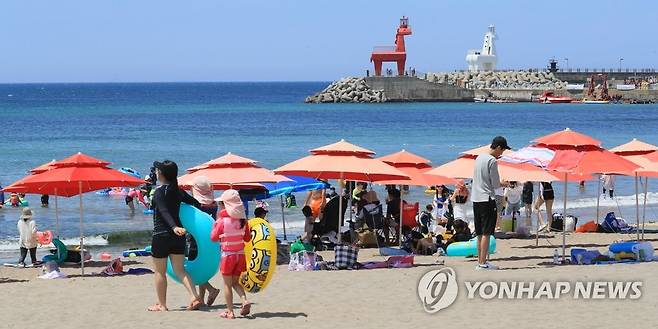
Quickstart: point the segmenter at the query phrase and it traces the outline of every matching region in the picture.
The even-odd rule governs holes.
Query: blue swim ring
[[[207,282],[217,273],[221,257],[220,246],[218,242],[214,242],[210,240],[210,236],[214,222],[211,216],[192,206],[182,203],[180,209],[179,215],[182,225],[187,231],[196,241],[198,249],[198,256],[193,260],[185,259],[184,264],[185,271],[189,274],[194,284],[199,285]],[[180,280],[174,273],[170,260],[168,260],[167,267],[167,274],[174,280],[180,284]]]

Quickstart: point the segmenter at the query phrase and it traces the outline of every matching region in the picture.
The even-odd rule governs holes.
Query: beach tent
[[[400,185],[400,192],[403,185],[422,186],[453,185],[457,183],[456,179],[438,175],[429,174],[426,172],[432,168],[429,160],[407,151],[403,149],[401,151],[378,158],[378,160],[382,161],[394,167],[410,177],[406,180],[397,180],[381,181],[377,184],[388,185]],[[402,244],[402,224],[404,204],[404,200],[400,196],[400,209],[399,242],[400,248]]]
[[[344,180],[368,182],[376,182],[385,180],[408,179],[407,175],[393,167],[379,160],[372,158],[375,152],[350,143],[342,139],[341,141],[311,150],[310,155],[287,164],[274,170],[276,174],[302,176],[325,180],[334,179],[339,179],[339,194],[342,196]],[[339,228],[343,223],[343,213],[339,211]],[[339,209],[342,209],[342,198],[339,198]],[[341,234],[337,231],[339,242],[341,241]]]
[[[79,224],[80,230],[81,272],[84,276],[84,240],[83,217],[84,212],[82,194],[88,192],[113,187],[133,187],[141,185],[145,181],[107,167],[110,163],[81,153],[77,153],[65,159],[52,163],[52,168],[38,174],[28,176],[16,182],[4,190],[8,190],[14,187],[21,189],[23,193],[45,194],[69,197],[79,195],[80,220]]]

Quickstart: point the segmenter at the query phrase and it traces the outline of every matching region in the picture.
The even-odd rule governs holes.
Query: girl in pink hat
[[[250,241],[250,230],[247,223],[244,205],[237,191],[231,189],[225,191],[219,199],[220,205],[223,209],[220,213],[219,219],[214,224],[211,234],[211,240],[216,241],[221,241],[222,259],[221,257],[220,271],[223,277],[224,283],[224,296],[226,300],[227,311],[223,312],[220,316],[223,318],[232,319],[235,317],[233,310],[233,293],[232,289],[236,291],[241,298],[242,304],[240,315],[245,316],[249,314],[251,303],[246,299],[246,294],[239,282],[240,274],[246,270],[246,261],[244,253],[244,242]]]

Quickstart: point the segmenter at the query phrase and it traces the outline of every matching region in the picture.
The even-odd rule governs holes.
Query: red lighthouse
[[[408,17],[404,16],[400,19],[400,24],[397,30],[396,35],[395,46],[382,46],[374,47],[371,57],[371,62],[374,62],[375,76],[381,76],[382,66],[383,62],[397,62],[398,75],[404,75],[404,71],[406,59],[406,53],[404,37],[406,35],[411,35],[412,31],[408,23]]]

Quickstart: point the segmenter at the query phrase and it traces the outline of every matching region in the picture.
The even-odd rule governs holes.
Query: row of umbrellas
[[[465,151],[455,160],[439,167],[432,168],[429,160],[404,150],[381,158],[374,158],[375,152],[342,140],[335,143],[310,150],[310,155],[294,161],[272,171],[258,166],[257,161],[230,153],[218,158],[188,169],[186,174],[179,177],[179,186],[186,189],[191,187],[196,177],[205,175],[216,190],[266,188],[268,184],[292,184],[291,176],[311,178],[317,180],[338,180],[341,190],[345,180],[371,182],[382,184],[430,186],[455,184],[457,179],[472,178],[475,160],[478,155],[488,150],[488,146]],[[658,148],[649,144],[633,141],[610,151],[603,149],[599,140],[567,129],[534,140],[529,146],[548,155],[544,162],[531,158],[523,159],[523,152],[506,153],[499,163],[501,178],[512,181],[578,181],[590,179],[592,174],[612,174],[633,176],[658,177]],[[142,180],[109,168],[108,162],[79,153],[63,160],[50,162],[32,170],[32,174],[7,187],[3,191],[54,195],[69,197],[104,188],[123,186],[131,187],[143,184]],[[80,196],[80,245],[83,249],[83,204]],[[338,216],[343,223],[342,211]],[[565,210],[566,212],[566,187],[565,183]],[[566,244],[563,236],[563,253]],[[513,160],[505,161],[507,156]],[[82,269],[84,275],[84,263]]]

